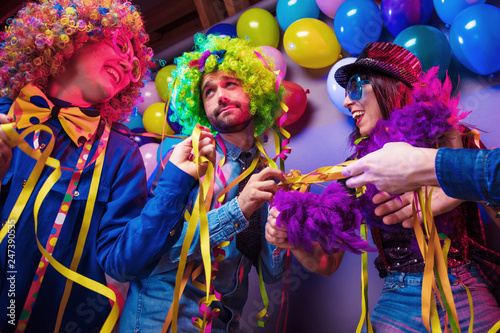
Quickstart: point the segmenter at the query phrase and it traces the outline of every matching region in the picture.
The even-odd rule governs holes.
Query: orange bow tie
[[[43,93],[43,92],[32,84],[29,84],[22,88],[17,98],[12,105],[8,114],[11,117],[15,120],[17,128],[20,129],[43,123],[51,118],[58,118],[64,130],[76,145],[80,146],[89,140],[94,134],[98,127],[100,119],[100,114],[98,110],[82,109],[75,107],[62,108],[53,104]]]

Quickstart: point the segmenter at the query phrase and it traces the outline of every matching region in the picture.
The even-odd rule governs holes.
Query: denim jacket
[[[455,150],[448,148],[443,148],[438,150],[435,163],[438,182],[447,195],[456,198],[473,201],[485,201],[494,206],[500,206],[500,149],[487,150],[465,149]]]
[[[211,308],[220,308],[219,316],[213,319],[211,332],[234,332],[238,330],[239,322],[248,294],[248,275],[252,267],[258,265],[258,260],[252,262],[236,250],[234,236],[249,225],[236,200],[237,185],[226,194],[225,202],[218,208],[214,208],[217,195],[225,187],[217,176],[211,210],[208,213],[211,248],[232,238],[228,246],[224,247],[225,254],[215,278],[212,282],[217,292],[221,294],[221,301],[212,303]],[[120,332],[160,332],[172,302],[179,258],[188,223],[185,221],[180,240],[162,257],[149,277],[131,282],[120,326]],[[192,317],[202,318],[198,303],[205,295],[205,291],[195,287],[189,279],[180,301],[177,327],[180,332],[199,331],[192,323]],[[262,232],[262,241],[263,247],[261,251],[263,279],[267,283],[273,283],[281,278],[285,270],[285,252],[268,243]],[[226,148],[226,162],[221,169],[228,185],[240,174],[240,165],[237,160],[242,149],[224,141]],[[185,190],[190,191],[188,204],[194,202],[198,193],[198,186],[192,187],[192,179],[177,169],[169,168],[168,163],[165,172],[169,172],[169,177],[161,177],[176,179],[180,183],[185,184]],[[194,269],[202,265],[201,252],[199,244],[199,233],[197,230],[188,253],[188,261],[195,261]],[[263,231],[267,218],[267,209],[261,209],[261,222]],[[217,145],[217,163],[224,157],[223,148]],[[250,150],[255,157],[258,152],[255,146]],[[196,279],[204,283],[204,272]]]

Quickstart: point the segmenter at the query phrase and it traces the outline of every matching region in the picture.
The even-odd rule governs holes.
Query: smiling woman
[[[412,208],[413,192],[400,194],[398,199],[379,192],[372,186],[366,186],[359,196],[349,195],[339,183],[333,183],[319,197],[314,193],[277,192],[273,200],[278,209],[276,229],[285,228],[289,239],[299,240],[290,246],[299,247],[318,241],[333,247],[331,254],[343,248],[356,253],[364,244],[358,236],[362,219],[370,229],[378,256],[375,260],[375,266],[384,281],[384,288],[370,318],[374,332],[424,332],[429,324],[425,314],[425,296],[433,292],[425,289],[424,273],[429,267],[417,245],[416,230],[403,228],[415,218]],[[357,120],[355,131],[351,135],[353,153],[349,159],[360,158],[382,147],[384,143],[400,141],[427,148],[450,144],[447,132],[457,128],[461,131],[459,144],[469,148],[478,148],[470,131],[458,122],[467,115],[460,113],[457,100],[451,98],[452,84],[448,78],[443,84],[437,76],[438,69],[434,67],[423,76],[418,58],[402,46],[391,43],[378,42],[368,44],[354,63],[340,67],[334,75],[337,82],[348,90],[344,102]],[[443,286],[449,286],[445,293],[452,296],[455,304],[446,309],[436,304],[438,315],[430,314],[431,318],[445,325],[460,326],[461,331],[466,331],[473,318],[474,330],[487,332],[500,318],[500,310],[489,288],[497,286],[500,276],[500,255],[486,247],[484,230],[476,203],[464,202],[446,196],[443,191],[435,188],[429,200],[437,231],[449,243],[449,250],[434,253],[442,259],[445,251],[446,267],[440,279]],[[467,297],[473,298],[474,312],[485,315],[472,318]],[[352,217],[340,215],[338,211],[345,214],[352,213]],[[314,206],[314,202],[320,202],[322,207]],[[313,232],[305,233],[308,227]]]
[[[7,269],[15,275],[16,289],[14,294],[6,283],[0,283],[0,309],[13,309],[9,322],[0,319],[0,331],[7,333],[18,331],[26,332],[79,330],[83,332],[101,331],[110,333],[117,319],[119,297],[107,285],[106,274],[114,274],[110,266],[124,267],[133,262],[127,260],[117,265],[107,251],[114,246],[126,248],[127,239],[135,238],[126,235],[129,223],[138,225],[131,228],[135,235],[139,225],[144,225],[140,214],[147,201],[145,169],[138,146],[130,137],[123,135],[115,121],[126,118],[139,96],[139,90],[150,76],[152,50],[144,45],[148,40],[140,13],[128,0],[93,1],[81,0],[26,1],[19,12],[6,22],[8,26],[0,35],[0,158],[0,221],[13,221],[0,229],[0,281],[6,279]],[[12,243],[7,236],[14,230],[16,237],[16,261],[12,264],[8,256]],[[99,305],[100,311],[82,315],[89,302]],[[151,222],[162,220],[163,213],[159,213]],[[84,281],[79,285],[73,284],[74,280]],[[154,227],[155,235],[162,228]],[[22,183],[16,179],[30,179]],[[110,301],[114,302],[113,312]]]
[[[47,93],[52,96],[61,100],[72,100],[74,104],[83,107],[104,103],[111,99],[131,83],[132,67],[130,62],[131,56],[122,54],[116,52],[116,48],[112,48],[107,42],[101,41],[102,42],[91,43],[86,45],[73,54],[65,68],[59,75],[52,78],[47,85]]]
[[[120,47],[127,45],[128,61],[134,69],[133,79],[119,94],[95,106],[105,118],[114,121],[125,118],[132,112],[132,108],[139,96],[139,90],[143,85],[142,80],[150,77],[152,50],[144,45],[149,41],[149,36],[145,32],[142,18],[128,2],[112,8],[101,7],[99,2],[73,1],[71,9],[63,11],[69,0],[62,0],[56,3],[44,2],[38,5],[31,3],[20,10],[16,19],[9,21],[9,27],[4,34],[5,46],[0,49],[0,62],[3,67],[0,84],[0,96],[15,98],[22,87],[31,82],[40,87],[45,87],[52,76],[65,66],[73,54],[88,42],[98,42],[102,40],[108,40],[112,41],[118,38],[117,32],[129,41],[122,39]],[[59,18],[46,25],[46,16]],[[28,48],[24,47],[27,43],[33,45]],[[42,28],[45,34],[39,35]],[[114,22],[112,26],[108,23]]]

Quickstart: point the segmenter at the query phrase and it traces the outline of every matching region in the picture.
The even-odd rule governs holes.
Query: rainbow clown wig
[[[173,78],[171,85],[173,109],[177,110],[171,115],[171,120],[179,122],[183,129],[184,134],[189,135],[197,123],[210,128],[215,134],[215,130],[210,125],[204,110],[201,95],[201,80],[204,74],[220,70],[234,74],[242,83],[243,90],[250,97],[250,109],[255,121],[255,134],[261,134],[264,129],[273,125],[280,111],[279,101],[276,86],[277,76],[273,71],[274,65],[270,58],[262,54],[260,49],[251,45],[247,40],[213,35],[204,35],[199,33],[194,36],[195,50],[191,52],[185,52],[182,56],[175,59],[176,69],[172,74]],[[280,98],[283,93],[284,89],[280,87]]]
[[[119,30],[131,40],[135,54],[140,62],[141,76],[137,82],[133,82],[110,100],[94,106],[100,111],[102,116],[110,121],[125,120],[139,97],[139,90],[144,84],[143,80],[151,78],[150,68],[152,64],[152,49],[144,45],[150,39],[144,28],[143,19],[137,10],[130,2],[121,0],[41,0],[37,2],[27,2],[14,18],[7,20],[6,30],[0,33],[1,48],[0,53],[0,96],[15,99],[20,91],[26,84],[31,83],[44,90],[50,78],[62,70],[73,53],[89,42],[97,42],[104,39],[112,40],[112,32]]]

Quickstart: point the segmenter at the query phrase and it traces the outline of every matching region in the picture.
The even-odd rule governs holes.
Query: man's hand
[[[413,228],[413,218],[412,203],[414,196],[414,192],[408,192],[400,195],[400,200],[385,192],[380,192],[373,197],[373,203],[380,205],[374,211],[377,216],[383,217],[383,222],[388,225],[400,223],[406,228]],[[434,188],[431,199],[431,209],[433,216],[437,216],[443,214],[452,210],[462,203],[463,201],[446,196],[446,195],[441,188]],[[419,213],[420,220],[422,221],[422,217]]]
[[[267,241],[271,244],[283,249],[290,249],[293,254],[296,258],[305,268],[314,273],[327,277],[334,273],[338,268],[342,260],[344,254],[343,250],[329,255],[325,254],[319,243],[313,241],[311,245],[314,251],[310,252],[302,248],[296,248],[291,245],[288,240],[287,228],[283,224],[279,229],[276,224],[276,220],[280,212],[273,207],[269,213],[265,236]]]
[[[416,148],[406,143],[398,142],[396,143],[388,143],[381,149],[365,156],[359,160],[349,165],[342,170],[342,176],[352,177],[345,182],[347,186],[353,188],[359,188],[367,184],[374,184],[378,190],[396,194],[414,190],[423,185],[438,185],[434,168],[434,163],[437,150],[433,149],[420,148]]]
[[[0,127],[0,181],[1,181],[9,169],[12,157],[12,149],[7,145],[6,141],[10,141],[8,137]],[[4,114],[0,114],[0,124],[5,124],[13,122],[13,119]]]
[[[271,201],[275,193],[280,187],[274,180],[285,182],[285,177],[281,171],[274,168],[268,167],[258,173],[252,175],[238,197],[237,201],[246,219],[248,219],[254,211],[261,207],[266,201]]]
[[[271,209],[267,220],[265,237],[267,241],[271,244],[283,249],[292,249],[293,247],[289,244],[287,230],[286,226],[282,225],[279,229],[276,224],[276,220],[280,212],[274,207]]]
[[[170,157],[169,161],[188,174],[196,178],[198,177],[196,166],[193,160],[194,153],[193,151],[192,136],[190,136],[175,147]],[[204,156],[214,164],[215,162],[215,148],[213,134],[205,127],[201,127],[201,131],[199,145],[200,156]],[[208,162],[205,162],[200,165],[200,177],[204,175],[208,166]]]

